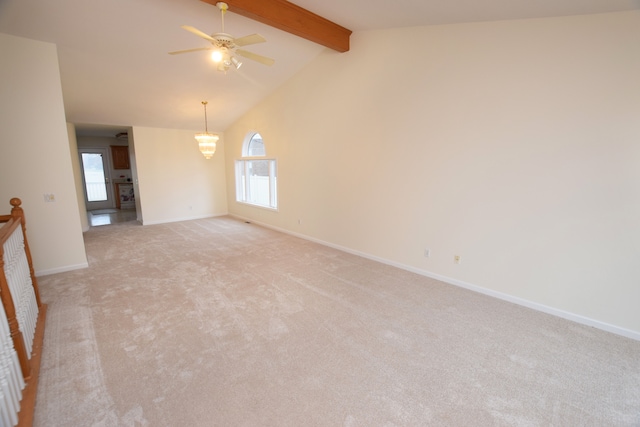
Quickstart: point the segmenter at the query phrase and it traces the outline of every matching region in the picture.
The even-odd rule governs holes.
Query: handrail
[[[33,264],[31,253],[27,237],[26,218],[25,219],[24,211],[21,206],[22,201],[18,198],[11,198],[10,203],[13,207],[11,211],[11,216],[16,219],[20,219],[24,242],[25,251],[28,263],[30,274],[38,308],[40,309],[42,305],[40,298],[38,285]]]
[[[10,390],[10,400],[6,393],[0,401],[0,425],[15,425],[19,427],[32,426],[44,334],[47,305],[40,302],[40,296],[26,233],[26,222],[20,199],[14,198],[9,201],[13,207],[9,215],[0,215],[0,297],[2,301],[0,312],[4,311],[0,331],[0,338],[5,354],[13,354],[9,372],[6,365],[0,382]]]
[[[8,282],[4,272],[4,244],[20,224],[22,220],[18,219],[17,221],[12,218],[7,224],[0,229],[0,293],[3,306],[8,322],[11,337],[13,341],[15,350],[18,356],[23,376],[25,380],[29,379],[31,375],[31,369],[29,361],[30,356],[27,352],[22,332],[20,330],[14,300],[10,290]]]

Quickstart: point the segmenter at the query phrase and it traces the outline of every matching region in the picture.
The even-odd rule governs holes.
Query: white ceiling
[[[248,50],[276,59],[276,63],[271,68],[244,58],[242,68],[224,73],[216,71],[205,51],[172,56],[169,51],[209,46],[208,42],[180,28],[181,25],[191,25],[207,33],[220,32],[220,12],[215,6],[196,0],[0,0],[0,32],[57,44],[67,122],[78,124],[79,133],[88,134],[101,127],[109,136],[131,125],[179,129],[201,129],[204,125],[202,101],[206,99],[209,131],[222,131],[245,112],[315,58],[324,47],[232,13],[225,15],[225,31],[236,37],[257,33],[266,37],[267,43],[244,47]],[[600,13],[640,9],[640,0],[393,0],[293,0],[297,4],[355,32],[387,28]]]

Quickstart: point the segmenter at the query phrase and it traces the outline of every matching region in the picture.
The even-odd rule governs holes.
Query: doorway
[[[106,148],[80,148],[79,151],[85,197],[86,209],[90,211],[101,209],[109,209],[115,207],[113,189],[111,183],[109,159]]]

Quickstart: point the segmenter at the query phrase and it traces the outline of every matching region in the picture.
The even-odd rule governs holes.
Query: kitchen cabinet
[[[111,148],[112,157],[113,165],[113,169],[130,169],[129,154],[129,150],[128,146],[110,146]]]

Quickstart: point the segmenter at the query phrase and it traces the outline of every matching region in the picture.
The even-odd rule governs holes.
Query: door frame
[[[83,194],[87,211],[103,209],[115,208],[114,190],[113,188],[111,176],[111,165],[109,155],[107,148],[101,147],[83,147],[78,149],[78,154],[80,162],[82,182],[83,184]],[[83,153],[99,154],[102,155],[106,189],[107,199],[106,201],[93,202],[89,202],[87,195],[83,161],[82,156]]]

